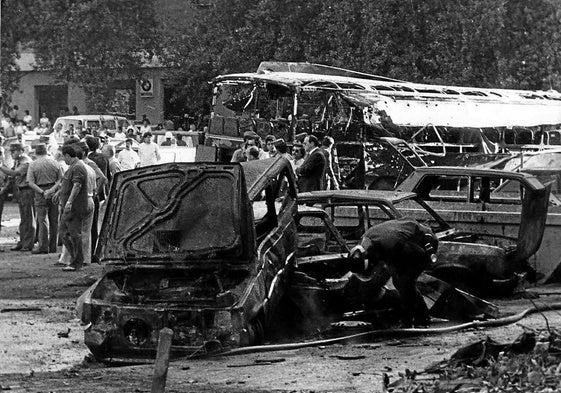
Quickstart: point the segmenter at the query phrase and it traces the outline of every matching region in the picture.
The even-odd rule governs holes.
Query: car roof
[[[427,176],[440,176],[444,175],[457,176],[469,176],[490,177],[517,180],[531,188],[536,190],[544,188],[543,184],[531,174],[527,173],[485,168],[473,167],[443,166],[431,166],[429,167],[419,167],[406,179],[399,185],[399,190],[414,190],[422,177]]]
[[[128,119],[124,116],[119,115],[103,114],[92,114],[88,115],[75,115],[61,116],[56,119],[57,120],[61,119],[66,120],[87,120],[110,119],[115,119],[113,118],[122,119]]]
[[[299,204],[312,201],[321,200],[330,203],[390,203],[394,204],[406,199],[410,199],[416,196],[416,194],[412,192],[391,191],[373,190],[325,190],[321,191],[316,191],[300,193],[298,195]]]

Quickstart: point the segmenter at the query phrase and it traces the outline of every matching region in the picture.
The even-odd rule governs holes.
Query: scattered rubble
[[[552,330],[543,332],[525,332],[511,343],[500,343],[489,338],[466,345],[455,352],[449,359],[432,365],[421,372],[406,369],[404,373],[399,373],[400,378],[392,382],[386,373],[383,383],[386,392],[398,393],[407,392],[481,392],[538,392],[542,393],[559,391],[561,387],[561,333]]]

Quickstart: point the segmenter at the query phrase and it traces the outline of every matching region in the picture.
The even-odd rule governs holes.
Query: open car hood
[[[181,262],[204,264],[211,260],[237,264],[248,262],[254,241],[253,222],[242,167],[236,164],[196,163],[169,163],[117,173],[112,184],[96,253],[100,260],[111,261],[117,263],[158,263]]]

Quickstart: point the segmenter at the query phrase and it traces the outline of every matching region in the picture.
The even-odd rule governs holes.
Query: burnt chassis
[[[504,239],[511,242],[503,246],[501,252],[496,256],[501,263],[492,263],[486,260],[469,262],[501,274],[505,279],[505,272],[528,273],[528,278],[535,279],[535,269],[529,265],[529,260],[540,248],[547,219],[551,185],[544,186],[537,178],[529,174],[482,168],[450,167],[435,167],[419,168],[399,186],[400,190],[416,193],[455,226],[467,235],[492,239]],[[462,274],[462,267],[467,263],[460,261],[440,266],[441,274],[451,280]],[[477,280],[477,273],[472,280]],[[467,254],[463,259],[468,260]]]
[[[365,190],[343,190],[339,191],[320,191],[298,194],[299,204],[311,204],[321,206],[327,209],[347,244],[356,244],[364,232],[371,226],[383,220],[408,216],[429,224],[439,239],[437,262],[430,267],[428,273],[459,288],[478,295],[503,295],[511,292],[519,282],[520,274],[528,270],[527,258],[537,250],[541,238],[539,222],[530,229],[535,232],[532,238],[538,244],[530,243],[529,234],[523,235],[523,230],[519,238],[483,232],[470,232],[452,227],[425,201],[415,193]],[[527,205],[535,203],[536,208],[543,207],[543,197],[547,208],[547,191],[540,183],[532,182],[537,188],[533,192],[527,192],[525,199]],[[526,209],[525,216],[536,214],[542,219],[537,210]],[[350,220],[354,223],[350,226],[344,224]]]
[[[367,274],[351,272],[348,259],[349,247],[357,243],[364,232],[374,223],[389,219],[403,217],[397,205],[413,202],[423,209],[423,202],[418,202],[415,194],[380,191],[356,191],[350,192],[346,191],[324,191],[299,194],[299,206],[297,219],[298,237],[298,248],[295,266],[288,281],[288,294],[294,306],[300,329],[315,331],[320,327],[326,327],[330,322],[342,320],[354,320],[367,321],[379,328],[388,328],[398,321],[400,306],[398,293],[386,285],[390,277],[389,271],[382,264]],[[419,278],[419,285],[434,317],[460,321],[471,320],[477,316],[483,315],[493,318],[498,317],[498,309],[493,305],[457,289],[433,276],[430,270]],[[454,231],[435,215],[435,219],[446,229],[439,237],[453,239]],[[366,328],[371,325],[357,324],[358,328]]]
[[[244,164],[224,165],[214,163],[178,164],[166,164],[120,173],[113,182],[107,211],[97,252],[102,262],[106,264],[106,273],[79,298],[78,309],[82,322],[86,324],[84,340],[94,356],[101,361],[115,363],[146,363],[155,357],[159,330],[169,326],[173,331],[171,357],[199,355],[224,348],[256,344],[263,340],[268,328],[275,325],[284,290],[287,267],[293,263],[296,245],[296,230],[294,220],[296,209],[294,177],[290,164],[285,158]],[[214,249],[210,253],[195,258],[187,253],[166,258],[162,255],[132,253],[128,233],[115,233],[121,224],[115,218],[124,214],[146,216],[130,232],[137,232],[141,226],[146,234],[166,217],[180,216],[181,209],[165,208],[168,201],[173,205],[186,198],[186,190],[192,189],[198,173],[212,183],[214,173],[218,177],[233,178],[231,193],[239,232],[234,237],[243,251]],[[173,172],[177,179],[169,190],[167,202],[157,199],[166,196],[165,189],[154,189],[153,200],[132,200],[124,210],[120,198],[131,196],[130,187],[137,187],[148,179],[160,179]],[[209,195],[209,205],[200,204],[199,209],[211,208],[218,209],[231,203],[226,195]],[[160,204],[145,212],[138,207],[148,207],[155,203]],[[211,234],[201,236],[201,241],[214,238]]]
[[[336,146],[341,176],[341,186],[345,188],[354,189],[393,190],[419,166],[427,166],[424,160],[404,141],[398,138],[388,137],[383,137],[370,141],[336,141]]]
[[[346,319],[345,315],[352,314],[349,319],[368,317],[372,321],[384,325],[397,319],[398,297],[388,295],[385,285],[390,276],[386,269],[377,269],[368,276],[349,271],[348,255],[349,245],[326,211],[320,208],[304,206],[300,205],[296,219],[298,234],[298,246],[295,266],[291,269],[287,283],[287,294],[294,310],[293,318],[298,320],[291,326],[297,331],[305,331],[309,332],[326,327],[329,323],[337,320]]]

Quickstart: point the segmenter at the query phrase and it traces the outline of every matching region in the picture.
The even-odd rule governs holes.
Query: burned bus
[[[418,166],[437,164],[469,165],[496,159],[496,155],[514,147],[510,140],[514,129],[517,136],[530,132],[536,138],[540,135],[553,135],[555,130],[561,129],[561,94],[555,91],[530,91],[430,85],[414,83],[327,66],[307,63],[263,62],[255,73],[242,73],[217,76],[214,80],[213,106],[206,143],[217,148],[218,161],[228,161],[234,151],[241,143],[244,132],[252,130],[264,139],[268,134],[283,139],[290,145],[303,133],[313,134],[321,138],[327,134],[335,139],[342,164],[342,184],[350,188],[393,188]]]

